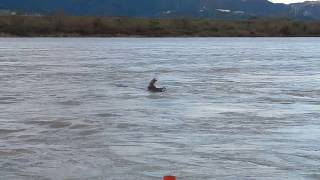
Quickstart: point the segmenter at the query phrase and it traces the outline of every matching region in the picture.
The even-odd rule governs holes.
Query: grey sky
[[[268,0],[276,3],[291,3],[302,2],[305,0]]]

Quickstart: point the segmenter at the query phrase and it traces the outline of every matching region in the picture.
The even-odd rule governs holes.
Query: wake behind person
[[[155,85],[155,84],[157,81],[156,77],[155,79],[154,77],[150,82],[148,87],[148,91],[153,92],[163,92],[167,89],[165,87],[161,88],[157,88]]]

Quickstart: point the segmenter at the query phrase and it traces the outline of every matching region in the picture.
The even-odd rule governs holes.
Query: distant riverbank
[[[282,18],[256,19],[240,21],[227,21],[207,19],[191,19],[187,18],[169,19],[153,19],[137,18],[115,17],[85,17],[57,15],[58,16],[43,16],[39,17],[33,16],[0,16],[0,36],[3,37],[129,37],[217,37],[297,37],[320,36],[320,22],[311,22],[295,21]]]

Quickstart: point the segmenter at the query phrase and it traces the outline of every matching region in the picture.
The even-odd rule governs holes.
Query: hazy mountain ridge
[[[314,19],[320,19],[320,1],[307,1],[303,3],[295,3],[290,5],[290,15],[293,17],[303,18]]]
[[[53,14],[59,11],[69,15],[88,15],[111,16],[147,17],[175,17],[186,16],[197,17],[220,18],[225,19],[246,18],[254,16],[287,16],[302,19],[320,19],[320,2],[311,2],[297,3],[288,5],[276,3],[272,3],[266,0],[9,0],[0,0],[0,9],[10,10],[25,13]]]

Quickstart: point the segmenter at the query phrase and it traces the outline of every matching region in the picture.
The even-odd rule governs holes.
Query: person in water
[[[153,78],[150,82],[148,88],[149,91],[154,92],[163,92],[167,89],[165,87],[161,88],[157,88],[155,85],[155,84],[157,81],[157,79]]]

